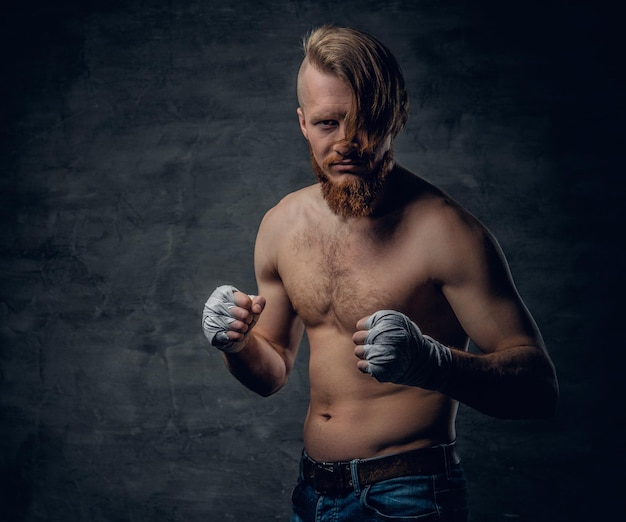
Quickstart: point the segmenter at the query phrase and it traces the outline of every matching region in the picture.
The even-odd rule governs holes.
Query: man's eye
[[[334,120],[322,120],[318,122],[318,125],[324,127],[331,127],[336,125],[336,121]]]

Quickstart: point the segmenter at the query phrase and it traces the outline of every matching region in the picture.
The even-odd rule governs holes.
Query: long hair
[[[358,131],[364,132],[367,138],[362,145],[363,150],[370,149],[388,137],[395,138],[408,119],[408,99],[403,74],[397,61],[390,51],[379,41],[371,35],[354,29],[332,26],[322,26],[314,30],[303,38],[304,57],[303,66],[307,62],[319,70],[329,72],[344,80],[351,86],[353,93],[353,102],[351,111],[346,117],[347,132],[345,141],[349,142],[353,140]]]

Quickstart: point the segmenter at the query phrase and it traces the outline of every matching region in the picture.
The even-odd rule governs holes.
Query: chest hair
[[[330,318],[351,328],[358,319],[378,309],[390,306],[390,295],[389,282],[392,275],[384,254],[384,243],[377,238],[344,230],[325,231],[308,227],[294,238],[292,248],[294,267],[289,273],[285,283],[295,308],[305,322],[311,324],[326,321]]]

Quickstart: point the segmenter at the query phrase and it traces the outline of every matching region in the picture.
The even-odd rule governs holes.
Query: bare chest
[[[295,310],[309,328],[330,323],[351,330],[359,319],[381,309],[391,309],[413,311],[433,299],[434,289],[428,277],[425,261],[408,242],[399,237],[373,238],[357,234],[327,232],[310,229],[293,237],[289,245],[286,261],[281,264],[281,277]]]

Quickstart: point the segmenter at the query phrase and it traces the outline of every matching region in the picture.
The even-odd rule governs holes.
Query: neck
[[[389,170],[385,178],[384,183],[374,201],[372,207],[372,211],[368,218],[375,219],[380,218],[397,209],[401,201],[401,194],[398,188],[402,169],[392,161],[388,168]]]

